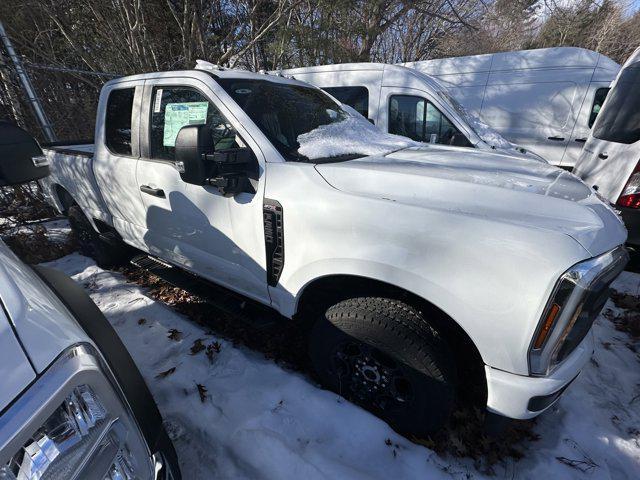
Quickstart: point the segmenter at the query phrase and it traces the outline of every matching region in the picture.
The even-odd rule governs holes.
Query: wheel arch
[[[422,312],[427,320],[443,337],[451,349],[458,367],[459,378],[467,378],[470,374],[473,379],[474,391],[464,392],[463,396],[485,406],[487,397],[487,382],[483,359],[479,349],[464,328],[442,308],[433,302],[405,288],[374,278],[350,274],[333,274],[316,278],[305,285],[299,294],[294,317],[306,322],[313,321],[318,313],[341,300],[352,296],[380,296],[389,297],[406,302]]]

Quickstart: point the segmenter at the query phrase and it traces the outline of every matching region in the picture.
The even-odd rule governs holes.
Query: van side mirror
[[[5,186],[21,184],[41,179],[49,175],[49,161],[44,155],[37,141],[28,133],[16,125],[8,122],[0,122],[0,186]]]
[[[176,138],[175,147],[175,153],[176,167],[180,172],[183,181],[197,185],[206,185],[215,186],[223,195],[232,195],[242,192],[255,193],[248,179],[256,161],[253,152],[248,148],[232,148],[215,151],[212,132],[206,125],[189,125],[181,128]]]

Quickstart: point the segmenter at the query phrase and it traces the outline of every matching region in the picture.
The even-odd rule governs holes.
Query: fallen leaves
[[[206,347],[206,351],[205,353],[211,364],[213,364],[215,355],[216,354],[220,353],[222,347],[220,343],[218,341],[214,341],[214,342],[210,344]]]
[[[176,371],[176,367],[172,367],[167,370],[159,373],[154,377],[158,379],[165,378],[171,375]]]
[[[196,339],[193,343],[190,349],[190,355],[195,355],[204,350],[205,350],[205,346],[202,339]]]
[[[174,328],[173,328],[168,331],[167,338],[168,338],[175,341],[180,341],[182,338],[182,332]]]
[[[208,396],[208,391],[206,387],[204,385],[200,384],[196,384],[197,390],[201,401],[203,404],[206,400]]]

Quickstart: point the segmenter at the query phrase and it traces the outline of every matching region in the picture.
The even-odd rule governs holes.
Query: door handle
[[[585,138],[577,138],[576,137],[575,142],[582,143],[584,143],[588,140]]]
[[[165,195],[164,190],[157,188],[153,188],[147,185],[143,185],[139,187],[141,191],[150,195],[162,198],[165,198]]]
[[[608,154],[604,153],[600,153],[598,156],[599,158],[604,160],[608,158]]]
[[[547,139],[554,141],[564,141],[565,139],[564,137],[552,136],[551,136]]]

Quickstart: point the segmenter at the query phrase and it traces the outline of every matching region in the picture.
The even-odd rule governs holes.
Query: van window
[[[349,105],[366,118],[368,118],[369,96],[368,89],[363,86],[353,86],[349,87],[323,87],[323,89],[344,104]]]
[[[606,98],[610,88],[600,88],[595,91],[594,99],[591,110],[590,116],[588,125],[590,129],[592,127],[599,112]]]
[[[175,157],[175,141],[181,127],[188,125],[200,125],[205,124],[209,127],[214,139],[215,149],[237,148],[239,140],[234,129],[221,113],[201,92],[189,87],[155,87],[151,98],[150,147],[151,158],[172,161]]]
[[[389,110],[389,133],[405,136],[417,141],[430,142],[435,137],[435,143],[444,144],[451,144],[455,134],[461,133],[432,103],[421,97],[406,95],[394,95],[390,97]]]
[[[594,126],[593,133],[594,137],[602,140],[626,144],[634,143],[640,139],[640,93],[640,61],[625,68],[609,95],[609,99],[605,109],[599,115]]]
[[[107,147],[113,154],[131,156],[132,154],[131,140],[132,136],[131,128],[132,122],[132,113],[135,88],[128,88],[124,89],[117,89],[110,92],[107,102],[105,118],[105,142]]]

